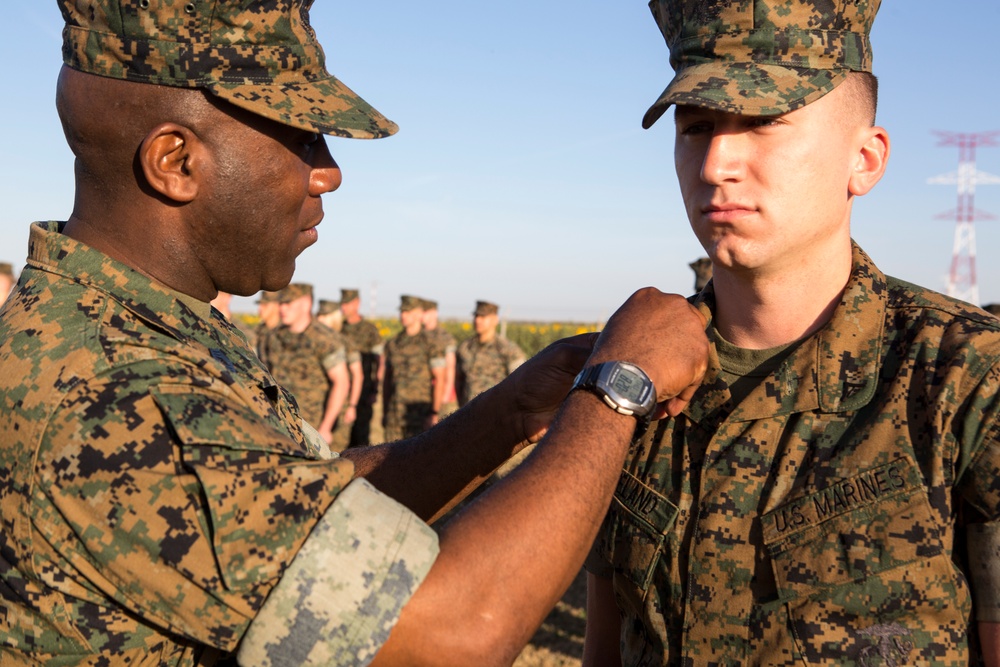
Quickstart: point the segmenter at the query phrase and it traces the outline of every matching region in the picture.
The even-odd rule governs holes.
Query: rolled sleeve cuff
[[[973,524],[968,527],[968,544],[970,576],[975,606],[975,619],[981,622],[1000,622],[1000,521],[991,523]]]
[[[238,656],[239,664],[267,667],[290,667],[300,665],[367,666],[387,639],[405,605],[429,571],[439,552],[437,534],[407,508],[380,492],[364,479],[357,479],[346,486],[308,538],[250,626],[242,642]]]

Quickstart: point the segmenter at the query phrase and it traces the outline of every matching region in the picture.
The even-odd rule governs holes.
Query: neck
[[[345,321],[351,324],[356,324],[362,320],[361,314],[357,313],[351,313],[353,314],[345,315]]]
[[[478,335],[478,339],[480,343],[485,344],[491,342],[495,339],[496,335],[496,330],[491,330]]]
[[[724,267],[716,267],[714,278],[716,301],[715,325],[721,335],[732,344],[746,349],[766,349],[790,343],[813,334],[828,322],[846,286],[851,271],[851,257],[849,249],[845,256],[800,267],[798,271],[782,271],[773,275],[762,275],[744,271],[737,274]]]
[[[416,335],[421,331],[422,327],[421,323],[417,323],[404,328],[407,335],[412,336]]]

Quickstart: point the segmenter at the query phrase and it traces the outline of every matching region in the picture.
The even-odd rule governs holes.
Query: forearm
[[[978,628],[984,663],[985,667],[1000,667],[1000,623],[994,622],[981,622],[978,623]]]
[[[363,370],[360,362],[355,362],[350,365],[350,391],[348,399],[348,404],[356,407],[359,403],[360,398],[363,386]]]
[[[348,391],[346,372],[342,374],[336,374],[327,396],[326,407],[321,425],[318,430],[322,431],[332,429],[338,417],[346,399]]]
[[[636,420],[610,411],[595,395],[577,391],[568,400],[550,431],[526,462],[451,522],[441,534],[441,552],[432,570],[406,608],[396,629],[378,657],[388,660],[374,664],[509,664],[580,569],[609,503]]]
[[[432,405],[432,410],[434,414],[439,413],[444,400],[445,394],[447,390],[446,383],[446,367],[442,367],[432,369],[433,380]]]
[[[349,449],[341,454],[355,461],[357,477],[365,477],[380,490],[404,504],[426,521],[432,521],[444,513],[479,485],[501,464],[526,445],[508,401],[504,399],[502,389],[498,388],[483,395],[439,425],[411,439],[364,448]]]

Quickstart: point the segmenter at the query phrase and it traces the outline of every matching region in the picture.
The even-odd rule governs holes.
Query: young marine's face
[[[482,336],[490,333],[494,331],[497,325],[499,319],[497,314],[490,314],[478,315],[478,314],[474,316],[474,328],[477,335]]]
[[[292,301],[280,303],[279,308],[280,320],[283,325],[288,326],[293,326],[308,325],[311,318],[312,302],[312,298],[306,295],[295,298]]]
[[[685,206],[693,230],[718,270],[779,272],[794,265],[818,260],[828,251],[849,239],[850,192],[849,182],[858,160],[859,139],[865,128],[846,107],[851,97],[842,95],[842,85],[819,100],[790,113],[775,117],[743,116],[689,106],[678,106],[675,112],[675,165]]]
[[[323,218],[321,195],[339,188],[342,176],[321,135],[287,126],[236,110],[228,114],[219,109],[219,125],[205,140],[210,148],[210,162],[205,165],[207,175],[203,203],[204,237],[201,244],[208,254],[214,246],[217,263],[215,273],[227,281],[244,283],[226,290],[245,294],[262,289],[273,291],[282,288],[291,280],[297,256],[318,239],[316,227]],[[220,248],[226,255],[218,259]]]

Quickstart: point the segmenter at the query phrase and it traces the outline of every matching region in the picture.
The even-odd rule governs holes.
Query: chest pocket
[[[669,532],[677,518],[678,508],[663,496],[626,471],[622,472],[614,495],[610,512],[615,531],[611,537],[612,563],[616,580],[623,577],[628,583],[628,589],[635,598],[634,603],[640,604],[648,591],[658,559],[666,547]]]
[[[787,603],[796,644],[807,665],[857,664],[861,667],[943,660],[940,664],[963,664],[966,619],[970,611],[968,590],[944,548],[944,528],[934,518],[918,469],[907,459],[898,459],[836,483],[762,516],[764,538],[781,598]]]

